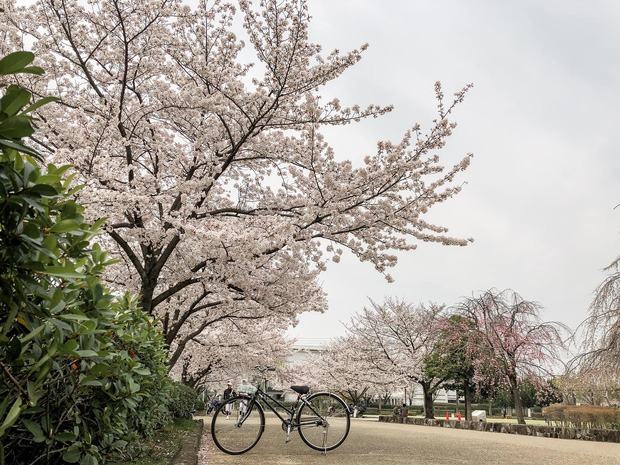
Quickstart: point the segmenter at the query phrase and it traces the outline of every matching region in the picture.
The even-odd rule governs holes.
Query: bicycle
[[[345,441],[350,429],[350,412],[343,400],[336,395],[328,392],[318,392],[308,396],[309,386],[290,386],[297,394],[297,400],[290,409],[258,387],[253,387],[253,393],[242,393],[224,402],[215,412],[211,424],[211,433],[214,442],[219,449],[228,454],[235,455],[246,453],[256,445],[264,432],[265,424],[265,416],[264,409],[260,402],[264,403],[281,421],[283,429],[286,433],[286,442],[290,442],[290,433],[296,429],[304,443],[313,449],[326,453],[338,447]],[[276,410],[276,406],[285,411],[287,419]],[[231,412],[230,420],[226,419],[226,411]],[[263,372],[272,370],[267,368],[259,371]],[[227,411],[224,406],[230,407]]]

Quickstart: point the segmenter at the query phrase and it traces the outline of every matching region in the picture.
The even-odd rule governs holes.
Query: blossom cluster
[[[456,95],[453,103],[446,106],[438,84],[439,116],[426,133],[417,124],[397,143],[382,141],[360,167],[338,159],[321,134],[322,127],[342,125],[390,112],[391,106],[344,107],[337,99],[323,103],[319,90],[361,59],[365,46],[349,52],[323,55],[320,46],[309,41],[307,4],[302,1],[239,1],[237,6],[219,1],[200,1],[194,10],[178,0],[40,0],[25,9],[6,3],[7,22],[22,34],[8,37],[14,44],[27,37],[47,75],[29,78],[26,84],[38,95],[58,95],[60,104],[46,106],[39,111],[40,149],[57,164],[71,163],[76,169],[75,182],[88,186],[77,194],[90,219],[106,218],[107,246],[121,260],[105,277],[113,285],[140,293],[142,308],[163,320],[171,353],[171,364],[199,369],[190,347],[239,325],[241,334],[261,318],[280,328],[296,323],[299,313],[324,310],[327,301],[317,278],[329,259],[338,261],[344,249],[384,274],[396,263],[395,252],[413,250],[420,241],[465,246],[471,239],[449,237],[447,228],[423,219],[430,208],[455,196],[461,189],[454,178],[468,167],[472,155],[445,169],[437,155],[456,125],[448,118],[469,87]],[[249,49],[256,61],[244,61]],[[244,30],[234,29],[238,17]]]

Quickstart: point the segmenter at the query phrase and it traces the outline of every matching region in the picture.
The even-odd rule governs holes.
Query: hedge
[[[573,405],[555,404],[550,406],[543,408],[543,416],[550,425],[590,429],[592,428],[609,429],[619,429],[620,421],[620,410],[607,406],[583,405]]]

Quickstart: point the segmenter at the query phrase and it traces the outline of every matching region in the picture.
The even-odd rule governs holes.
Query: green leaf
[[[108,376],[110,373],[110,368],[108,364],[102,363],[98,363],[91,367],[90,371],[95,374],[101,376]]]
[[[67,202],[67,203],[63,205],[61,212],[61,219],[73,219],[76,215],[76,206],[74,202]]]
[[[43,273],[58,277],[65,278],[83,278],[86,276],[82,273],[78,273],[73,267],[69,266],[64,267],[62,266],[47,266]]]
[[[41,68],[37,66],[30,66],[32,67],[27,67],[23,68],[18,72],[22,73],[26,73],[40,75],[44,74],[44,70]]]
[[[98,463],[97,459],[93,456],[89,455],[85,455],[80,462],[80,465],[98,465]]]
[[[43,156],[35,150],[15,141],[12,141],[0,138],[0,147],[7,148],[15,150],[19,152],[25,153],[30,155],[41,161],[43,160]]]
[[[64,432],[58,434],[54,436],[54,439],[60,442],[73,442],[77,439],[77,435],[69,432]]]
[[[66,232],[75,231],[73,230],[79,229],[79,223],[74,220],[70,219],[61,220],[54,225],[51,229],[51,232],[59,233]]]
[[[24,116],[14,116],[3,121],[0,125],[0,135],[12,139],[19,139],[30,136],[35,132],[28,117]]]
[[[37,375],[36,382],[39,383],[43,381],[51,370],[53,365],[51,361],[47,361],[46,363],[42,364],[42,366],[36,372]]]
[[[21,343],[23,344],[31,340],[43,330],[46,328],[43,324],[32,331],[27,335],[21,338],[20,339]]]
[[[14,74],[21,71],[29,64],[33,61],[35,56],[32,52],[21,51],[17,51],[10,54],[0,60],[0,75]]]
[[[11,398],[9,396],[5,396],[4,400],[0,404],[0,417],[1,419],[4,415],[8,407],[9,402]]]
[[[121,439],[116,441],[111,444],[111,447],[119,449],[123,449],[127,446],[128,442],[124,440]]]
[[[42,262],[38,261],[30,261],[23,264],[22,268],[29,270],[41,272],[45,271],[45,266]]]
[[[69,354],[73,355],[75,350],[78,346],[78,342],[74,339],[70,339],[64,343],[59,349],[59,353],[67,355],[68,354]]]
[[[99,380],[94,376],[87,376],[79,382],[81,383],[79,384],[86,386],[98,386],[96,387],[102,386],[102,382]]]
[[[36,184],[27,190],[28,192],[37,194],[43,197],[55,197],[59,195],[58,191],[52,186],[48,184]],[[36,180],[39,181],[40,178]]]
[[[29,223],[24,226],[23,233],[24,234],[29,237],[35,239],[40,237],[41,236],[39,228],[34,224],[33,223]]]
[[[59,184],[62,180],[61,176],[53,174],[44,174],[39,176],[36,180],[36,184],[48,184],[52,185],[57,183]]]
[[[6,336],[11,328],[13,324],[15,318],[19,309],[17,305],[15,303],[11,302],[9,306],[10,306],[10,311],[8,316],[6,319],[3,329],[2,334]]]
[[[77,331],[78,334],[86,334],[90,333],[96,329],[97,325],[96,321],[90,320],[90,319],[84,321],[80,323],[80,326]]]
[[[31,105],[22,112],[23,114],[31,112],[44,105],[53,102],[59,101],[60,99],[56,97],[44,97],[33,104]]]
[[[94,223],[93,224],[90,229],[92,230],[90,231],[96,231],[107,221],[108,217],[105,217],[101,218]]]
[[[57,256],[58,254],[57,239],[56,235],[52,234],[49,234],[45,239],[42,244],[52,255]]]
[[[63,299],[64,295],[61,289],[57,289],[54,293],[50,302],[49,309],[50,313],[56,313],[65,308],[67,304]]]
[[[20,412],[20,408],[22,404],[22,400],[19,396],[15,401],[8,413],[4,421],[0,427],[0,438],[4,435],[5,431],[13,425],[19,416]]]
[[[80,459],[81,453],[78,447],[76,446],[70,446],[67,451],[63,454],[62,458],[65,462],[70,463],[77,463]]]
[[[21,413],[25,414],[35,414],[45,412],[45,409],[42,407],[38,406],[36,407],[32,407],[28,408]]]
[[[96,351],[90,350],[78,350],[74,352],[81,358],[97,357],[99,355]]]
[[[46,439],[43,431],[39,423],[31,420],[26,419],[22,419],[22,422],[26,427],[34,436],[34,442],[38,443],[42,442]]]
[[[81,321],[86,320],[89,318],[85,315],[81,314],[68,313],[64,313],[66,314],[62,314],[58,315],[58,318],[65,320],[76,321]]]
[[[15,85],[10,85],[7,89],[5,95],[0,100],[0,110],[8,116],[12,117],[18,113],[22,108],[30,102],[31,97],[31,93],[25,89]]]
[[[29,398],[31,405],[35,405],[38,400],[45,392],[45,391],[38,389],[37,384],[31,381],[27,381],[27,389]]]

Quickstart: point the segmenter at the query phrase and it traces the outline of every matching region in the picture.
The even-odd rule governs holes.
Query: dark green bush
[[[83,465],[96,465],[122,453],[130,442],[153,431],[170,419],[165,404],[168,385],[164,340],[160,330],[146,314],[137,308],[137,300],[130,296],[114,297],[97,276],[111,262],[98,245],[92,242],[103,220],[91,225],[83,221],[83,207],[72,199],[71,176],[65,177],[70,167],[39,166],[41,157],[21,140],[33,133],[29,113],[45,100],[30,105],[31,94],[15,85],[1,85],[6,89],[0,101],[0,307],[0,464],[32,464],[79,463]],[[35,58],[30,52],[18,52],[0,60],[0,76],[20,72],[41,73],[41,69],[26,66]]]
[[[167,392],[168,397],[166,403],[166,405],[173,420],[180,419],[191,419],[193,417],[198,399],[198,395],[193,389],[178,382],[174,382],[169,388]]]

